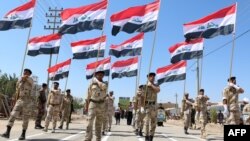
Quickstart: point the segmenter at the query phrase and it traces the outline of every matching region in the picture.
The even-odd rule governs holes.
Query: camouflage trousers
[[[184,128],[188,128],[190,124],[191,119],[191,115],[189,110],[185,111],[184,112]]]
[[[201,119],[199,121],[201,125],[201,138],[206,138],[207,134],[206,136],[206,130],[205,130],[207,122],[207,114],[206,110],[202,110],[201,112],[200,110],[200,115],[199,119]]]
[[[63,126],[64,121],[66,121],[66,126],[68,129],[69,123],[70,118],[71,106],[66,106],[68,107],[64,107],[64,109],[62,111],[62,116],[60,124],[60,126]]]
[[[238,110],[234,110],[236,111],[230,111],[229,117],[227,119],[226,124],[233,125],[239,125],[240,123],[240,111]]]
[[[135,120],[135,129],[142,130],[143,129],[144,123],[143,119],[145,118],[145,113],[143,113],[139,110],[136,111]]]
[[[114,117],[114,112],[108,112],[107,121],[107,126],[110,131],[111,129],[112,123],[113,115]]]
[[[154,136],[156,127],[157,119],[157,113],[156,106],[154,105],[149,105],[145,107],[145,112],[146,112],[144,120],[144,130],[145,136]]]
[[[94,119],[95,121],[95,127],[96,141],[101,141],[101,134],[103,122],[103,117],[104,119],[103,115],[104,113],[103,104],[95,104],[96,106],[92,108],[89,108],[88,113],[88,123],[86,131],[85,141],[91,141],[93,137],[93,134],[92,134]]]
[[[200,128],[201,127],[200,122],[200,111],[196,111],[195,116],[195,124],[196,128]]]
[[[12,127],[14,124],[15,120],[20,114],[21,112],[22,114],[22,118],[23,122],[22,126],[25,131],[28,127],[29,120],[30,114],[29,116],[30,111],[30,107],[29,105],[30,101],[28,100],[19,99],[16,103],[12,111],[9,119],[8,122],[7,126],[8,126]]]
[[[106,110],[103,115],[103,119],[102,128],[103,131],[107,131],[108,127],[108,113]]]
[[[53,125],[53,129],[57,128],[56,127],[57,121],[59,120],[60,106],[61,105],[57,105],[55,106],[49,105],[46,118],[45,119],[45,128],[48,128],[49,126],[50,121],[52,120]]]
[[[38,109],[37,113],[36,122],[35,120],[35,125],[41,125],[41,122],[43,117],[45,113],[45,109],[44,105],[38,105],[37,111]]]

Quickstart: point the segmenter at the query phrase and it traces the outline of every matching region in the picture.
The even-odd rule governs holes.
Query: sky
[[[184,41],[183,28],[182,24],[196,20],[214,12],[237,2],[238,6],[236,25],[236,37],[250,28],[250,0],[162,0],[161,5],[156,33],[156,40],[152,63],[150,71],[155,72],[157,68],[170,65],[170,55],[167,48],[177,43]],[[201,87],[205,89],[205,94],[209,96],[211,102],[220,102],[222,99],[222,90],[227,84],[226,80],[229,76],[230,70],[230,60],[232,48],[232,43],[220,48],[222,45],[232,40],[232,35],[226,35],[210,39],[206,39],[204,43],[204,54],[209,54],[203,58],[202,80]],[[9,74],[14,74],[20,75],[23,57],[27,41],[29,28],[25,29],[19,29],[4,31],[0,31],[0,41],[1,45],[0,58],[0,70]],[[250,98],[249,92],[250,90],[249,76],[250,68],[249,61],[250,57],[249,53],[250,51],[249,42],[250,34],[249,32],[235,41],[235,48],[233,64],[232,75],[237,77],[237,84],[245,89],[245,93],[240,96],[240,100],[246,97]],[[51,30],[44,30],[44,25],[47,25],[47,19],[45,15],[49,7],[54,8],[73,8],[98,2],[98,0],[38,0],[36,7],[35,14],[30,38],[40,36],[51,34]],[[107,41],[105,57],[108,57],[109,48],[111,44],[119,44],[125,40],[137,35],[137,33],[129,34],[121,32],[116,36],[111,36],[111,29],[110,16],[113,14],[132,6],[143,5],[154,1],[152,0],[109,0],[108,11],[104,27],[104,34],[107,35]],[[96,58],[84,60],[73,60],[68,80],[67,88],[71,89],[73,96],[81,98],[85,98],[89,82],[85,76],[85,68],[88,63],[95,62]],[[83,32],[72,35],[69,34],[62,37],[60,52],[58,58],[58,63],[73,57],[70,45],[71,42],[93,38],[101,36],[101,30],[93,30],[91,31]],[[119,97],[133,97],[135,93],[136,81],[136,77],[116,79],[109,78],[109,89],[113,91],[117,102]],[[49,55],[40,55],[35,57],[26,56],[25,68],[29,68],[33,71],[33,75],[38,76],[38,83],[40,84],[47,81],[47,70],[49,62]],[[158,96],[158,102],[176,102],[175,94],[178,95],[177,100],[179,104],[183,96],[184,88],[184,81],[167,82],[161,85],[161,91]],[[142,63],[139,84],[146,84],[146,76],[149,71],[149,65],[151,53],[153,45],[154,32],[149,32],[145,34],[142,56]],[[187,91],[192,99],[197,95],[196,64],[194,64],[196,60],[189,60],[187,64],[186,93]],[[2,0],[0,3],[2,6],[0,12],[0,17],[2,17],[10,10],[28,1],[29,0]],[[59,80],[61,89],[64,90],[66,79]],[[112,62],[131,58],[127,57],[118,58],[112,57]],[[52,64],[55,65],[57,55],[53,55]],[[220,49],[212,53],[209,52]],[[108,80],[106,76],[104,80]]]

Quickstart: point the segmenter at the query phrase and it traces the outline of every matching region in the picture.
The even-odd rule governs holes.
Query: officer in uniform
[[[239,96],[239,94],[244,93],[244,90],[238,86],[236,84],[236,77],[230,77],[228,80],[228,84],[226,88],[224,89],[223,94],[223,95],[226,99],[228,103],[227,102],[229,109],[229,116],[226,122],[226,124],[235,125],[239,125],[240,123],[240,109],[238,100]]]
[[[207,101],[210,99],[205,95],[204,94],[204,89],[200,89],[199,94],[196,99],[197,108],[198,106],[200,110],[200,114],[199,121],[197,122],[201,123],[201,138],[206,138],[206,132],[205,127],[207,123]]]
[[[135,133],[136,135],[143,136],[142,129],[143,131],[144,122],[143,120],[145,116],[144,107],[145,102],[144,104],[145,101],[144,96],[143,92],[144,94],[143,87],[145,86],[141,85],[140,85],[137,91],[137,93],[135,97],[135,107],[134,105],[135,114],[136,118],[135,116],[135,130],[136,128]]]
[[[37,117],[35,123],[35,129],[41,129],[45,128],[41,126],[41,122],[43,117],[45,113],[46,97],[47,84],[43,83],[42,85],[42,89],[39,92],[39,94],[37,98],[37,106],[38,112]]]
[[[71,95],[71,90],[69,89],[66,90],[66,95],[64,96],[63,97],[61,108],[62,114],[61,123],[60,121],[60,126],[57,128],[62,129],[63,129],[63,123],[66,119],[66,130],[68,130],[70,117],[71,107],[71,105],[73,101],[73,97]]]
[[[160,91],[160,87],[158,85],[154,84],[155,78],[156,73],[149,73],[147,76],[148,80],[147,84],[144,89],[144,94],[146,99],[145,100],[145,112],[146,114],[144,120],[145,139],[145,141],[153,141],[153,139],[155,132],[157,120],[157,106],[156,108],[157,100],[157,95]],[[141,108],[141,112],[143,113],[144,112],[144,108]]]
[[[190,134],[186,131],[188,131],[188,128],[190,124],[191,120],[191,109],[193,104],[189,98],[189,94],[187,92],[186,94],[185,92],[184,97],[182,101],[183,106],[182,109],[182,113],[183,111],[182,115],[184,115],[184,133],[186,134]]]
[[[5,138],[9,138],[11,129],[14,124],[14,122],[17,117],[20,113],[22,113],[23,123],[22,127],[23,127],[22,133],[20,137],[19,136],[19,140],[25,140],[25,137],[26,131],[28,127],[29,120],[30,114],[29,116],[30,110],[30,106],[31,100],[30,102],[31,97],[31,93],[33,85],[33,79],[30,77],[32,73],[33,72],[29,69],[24,69],[23,76],[18,81],[16,85],[16,96],[17,101],[11,113],[11,115],[8,121],[7,128],[6,132],[4,134],[0,135]]]
[[[52,132],[50,133],[55,133],[55,130],[57,122],[59,119],[59,114],[61,110],[60,107],[61,109],[62,99],[61,90],[59,88],[59,84],[58,82],[54,82],[54,88],[50,91],[47,101],[47,115],[45,119],[45,127],[43,131],[47,132],[48,131],[48,127],[51,120],[52,120],[53,124]]]
[[[91,141],[93,136],[92,132],[93,128],[93,124],[94,120],[96,120],[95,123],[96,141],[101,141],[102,131],[103,118],[104,110],[104,101],[106,97],[106,95],[107,83],[104,83],[103,80],[104,75],[104,71],[98,71],[95,73],[95,77],[92,80],[92,82],[88,88],[88,90],[87,101],[89,102],[88,111],[88,123],[86,131],[85,141]]]

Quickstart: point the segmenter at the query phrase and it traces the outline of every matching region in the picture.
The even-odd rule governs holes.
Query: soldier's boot
[[[135,130],[135,135],[139,135],[138,129]]]
[[[1,136],[5,138],[9,138],[11,129],[11,126],[7,126],[6,132],[1,135]]]
[[[149,136],[149,141],[153,141],[153,136]]]
[[[145,136],[145,141],[150,141],[149,138],[149,136]]]
[[[187,132],[188,128],[186,127],[184,127],[184,133],[186,134],[190,134]]]
[[[43,130],[45,132],[49,131],[48,130],[48,127],[46,125]]]
[[[51,133],[55,133],[55,128],[53,128],[51,132]]]
[[[26,129],[25,131],[23,128],[21,136],[20,135],[19,140],[25,140]]]
[[[143,136],[142,129],[140,129],[139,134],[139,136]]]
[[[62,129],[63,127],[63,125],[61,125],[57,128]]]
[[[102,135],[105,135],[105,131],[102,131]]]
[[[108,132],[111,132],[111,128],[110,129],[109,127]]]
[[[67,123],[66,126],[66,130],[70,129],[69,128],[69,123]]]

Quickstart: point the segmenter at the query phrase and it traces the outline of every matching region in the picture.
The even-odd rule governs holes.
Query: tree
[[[84,108],[83,107],[83,99],[81,98],[74,97],[73,100],[73,106],[75,110],[78,109]]]
[[[7,96],[11,97],[15,94],[16,88],[16,84],[18,80],[18,79],[15,74],[11,75],[5,74],[7,73],[2,74],[1,70],[0,72],[0,93],[7,95]]]
[[[210,109],[210,114],[211,122],[213,123],[217,123],[217,110],[215,108],[211,108],[213,109]]]

